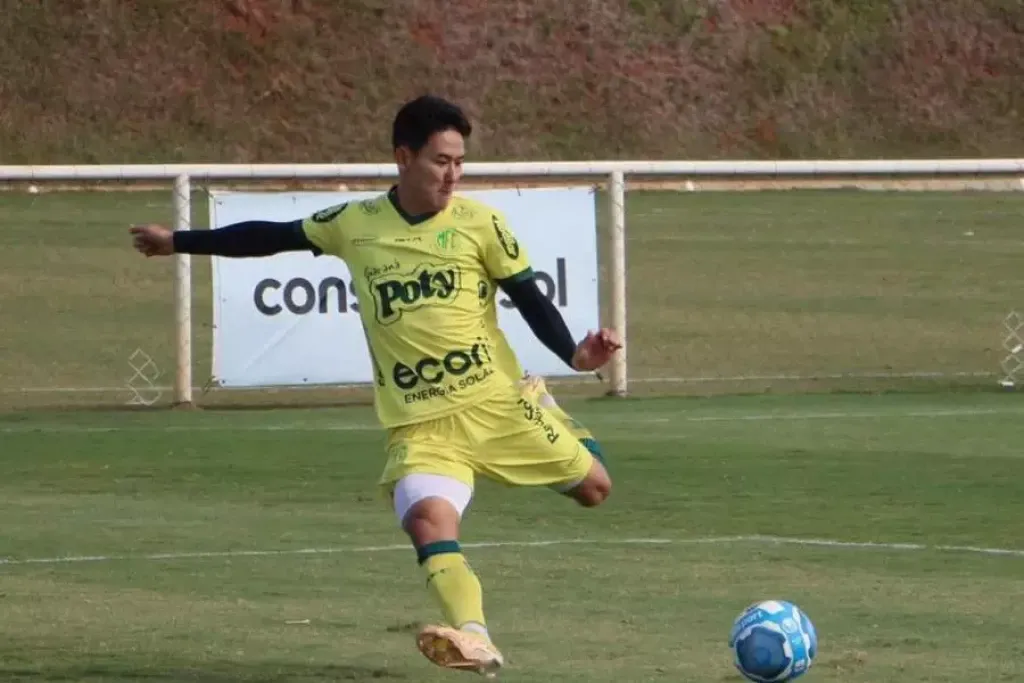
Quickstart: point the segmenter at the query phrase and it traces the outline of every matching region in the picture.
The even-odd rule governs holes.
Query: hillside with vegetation
[[[1024,4],[1018,0],[481,0],[194,0],[77,0],[5,1],[0,17],[0,163],[245,162],[348,162],[388,160],[389,120],[400,100],[430,90],[462,101],[477,122],[475,159],[738,158],[1024,155]]]

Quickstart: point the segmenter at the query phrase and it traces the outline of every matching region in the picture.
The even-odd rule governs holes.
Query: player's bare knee
[[[442,540],[457,538],[458,534],[460,517],[458,510],[447,500],[437,497],[431,497],[420,501],[411,507],[404,517],[402,527],[415,545],[422,545]]]
[[[472,497],[472,487],[451,477],[422,473],[416,473],[405,476],[397,482],[391,494],[396,514],[402,528],[417,546],[457,538],[461,518]]]
[[[595,507],[601,505],[607,498],[610,492],[598,487],[581,486],[574,492],[573,497],[582,507]]]
[[[603,503],[610,496],[612,488],[612,483],[606,472],[602,470],[601,472],[593,472],[577,487],[571,493],[573,498],[581,505],[585,507],[595,507]]]

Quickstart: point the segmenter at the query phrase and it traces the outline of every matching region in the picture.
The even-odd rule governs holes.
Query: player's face
[[[415,155],[403,149],[399,157],[399,163],[403,183],[419,205],[418,210],[425,212],[441,211],[446,207],[462,176],[462,168],[465,155],[465,142],[463,136],[456,130],[446,130],[432,135],[425,146]]]

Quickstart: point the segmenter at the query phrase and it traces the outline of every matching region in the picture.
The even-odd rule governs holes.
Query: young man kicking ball
[[[393,147],[399,171],[398,185],[376,198],[327,208],[307,218],[285,223],[249,221],[214,230],[172,232],[154,225],[132,227],[135,248],[147,256],[181,253],[250,257],[305,250],[342,258],[352,274],[375,373],[375,409],[387,433],[387,460],[380,481],[426,575],[428,585],[441,607],[445,623],[425,627],[416,638],[420,651],[437,665],[490,675],[504,664],[502,655],[491,640],[484,615],[481,585],[458,545],[461,518],[472,497],[475,475],[514,485],[552,487],[586,506],[600,505],[610,493],[611,482],[593,438],[556,407],[540,378],[523,377],[517,359],[497,323],[496,290],[499,286],[513,302],[538,338],[568,365],[578,371],[593,371],[605,365],[621,345],[617,332],[605,328],[576,343],[556,308],[538,289],[526,253],[497,209],[453,194],[461,177],[470,122],[456,105],[436,97],[421,97],[402,106],[393,123]]]

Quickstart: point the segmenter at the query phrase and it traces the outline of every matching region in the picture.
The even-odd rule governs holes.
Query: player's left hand
[[[152,224],[148,225],[135,225],[128,230],[132,236],[133,245],[136,250],[148,257],[170,255],[174,253],[173,236],[172,231],[160,225]]]
[[[573,357],[573,368],[579,371],[594,371],[604,366],[612,357],[616,351],[622,348],[621,336],[612,328],[602,328],[596,332],[590,331],[579,344]]]

